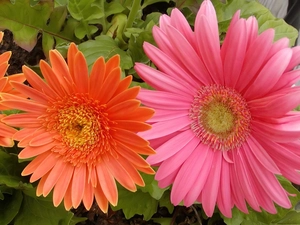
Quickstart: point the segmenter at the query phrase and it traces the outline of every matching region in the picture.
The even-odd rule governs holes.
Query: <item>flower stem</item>
[[[134,0],[132,4],[132,7],[128,16],[127,25],[126,23],[126,28],[131,28],[133,24],[134,20],[139,9],[141,4],[141,0]]]

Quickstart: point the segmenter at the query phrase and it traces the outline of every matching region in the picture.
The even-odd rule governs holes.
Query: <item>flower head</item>
[[[263,209],[271,213],[276,213],[275,203],[286,208],[292,207],[287,192],[281,185],[275,175],[281,175],[293,182],[300,183],[300,149],[300,113],[291,111],[300,103],[300,87],[291,87],[300,78],[300,71],[292,69],[300,62],[300,47],[288,48],[289,41],[286,37],[273,43],[274,29],[269,29],[258,35],[258,26],[256,18],[241,19],[238,12],[234,15],[223,43],[220,48],[217,18],[214,7],[209,0],[204,0],[196,17],[194,31],[190,27],[187,21],[178,9],[173,9],[170,16],[164,15],[160,17],[160,26],[152,28],[157,47],[145,42],[143,49],[159,70],[138,63],[135,68],[141,78],[157,90],[142,90],[138,97],[145,105],[155,109],[155,114],[149,121],[152,125],[152,129],[141,134],[157,150],[157,154],[148,157],[147,161],[151,164],[159,167],[155,177],[162,188],[172,184],[171,201],[176,205],[183,201],[184,205],[189,206],[199,201],[208,216],[212,216],[216,204],[224,216],[231,217],[233,205],[244,212],[248,212],[247,203],[256,211]]]
[[[150,174],[154,173],[149,165],[139,154],[148,155],[154,153],[148,142],[137,135],[137,132],[148,130],[151,126],[144,122],[153,115],[153,110],[140,106],[140,101],[135,99],[139,91],[139,87],[128,88],[131,82],[132,76],[121,79],[120,59],[117,54],[105,63],[103,56],[96,60],[89,76],[85,58],[75,45],[71,43],[68,53],[68,64],[57,50],[50,50],[50,58],[51,66],[44,61],[40,61],[40,66],[45,82],[37,74],[27,67],[23,65],[23,72],[31,87],[25,85],[18,82],[11,82],[11,86],[29,98],[1,93],[2,100],[1,104],[7,107],[21,109],[24,113],[7,116],[3,121],[9,125],[23,128],[14,135],[15,140],[19,141],[18,146],[25,148],[19,153],[19,158],[34,158],[23,171],[22,175],[31,175],[30,182],[34,182],[40,179],[37,189],[37,195],[47,196],[53,188],[53,201],[55,206],[59,205],[64,198],[65,209],[76,208],[82,202],[88,210],[91,206],[95,198],[102,211],[107,212],[109,202],[113,205],[117,205],[118,195],[115,179],[123,186],[131,191],[136,191],[136,185],[144,186],[144,181],[138,171]]]
[[[25,77],[21,74],[12,75],[8,76],[5,76],[8,68],[9,64],[8,62],[11,56],[11,52],[10,51],[6,51],[0,55],[0,92],[10,93],[18,95],[21,93],[19,93],[13,89],[9,82],[10,81],[14,80],[19,82],[23,82],[25,81]],[[6,147],[12,147],[14,144],[12,137],[17,130],[4,124],[4,123],[0,122],[0,145]],[[4,34],[3,32],[0,32],[0,42],[2,41]],[[4,114],[0,114],[0,119],[4,118],[5,116]],[[5,110],[7,108],[3,107],[0,107],[1,110]]]

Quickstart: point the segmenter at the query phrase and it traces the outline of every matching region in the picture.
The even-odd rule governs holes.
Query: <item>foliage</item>
[[[45,0],[1,0],[0,5],[0,29],[9,29],[13,34],[15,43],[29,52],[37,45],[37,40],[41,39],[44,53],[47,59],[49,50],[55,48],[65,55],[70,42],[75,42],[86,57],[89,68],[97,58],[102,56],[106,59],[116,54],[120,54],[123,77],[133,73],[135,79],[130,86],[139,86],[150,89],[151,87],[140,80],[133,67],[135,62],[150,63],[142,48],[144,41],[154,44],[152,29],[158,22],[162,12],[145,13],[146,9],[153,4],[172,2],[168,0],[59,0],[52,1]],[[39,224],[75,224],[85,219],[75,217],[72,212],[67,212],[62,206],[54,207],[50,197],[35,197],[36,186],[29,183],[28,178],[20,175],[27,162],[18,161],[17,155],[19,151],[17,148],[1,148],[0,153],[0,225],[5,225],[12,222],[17,225],[28,224],[32,225]],[[261,32],[269,28],[274,28],[276,33],[275,41],[285,36],[290,39],[290,45],[293,45],[298,34],[296,30],[280,19],[275,18],[267,9],[254,0],[228,0],[223,3],[218,0],[212,0],[216,8],[219,24],[219,29],[221,40],[225,35],[232,17],[237,10],[241,9],[241,16],[245,18],[254,15],[258,20]],[[145,182],[145,187],[139,187],[135,194],[119,186],[119,200],[118,205],[111,208],[115,210],[122,209],[128,219],[136,214],[143,215],[145,220],[149,220],[157,210],[157,206],[166,207],[171,214],[174,208],[170,201],[170,189],[160,189],[153,176],[142,174]],[[245,214],[234,208],[232,218],[226,218],[221,215],[227,225],[235,225],[300,224],[300,212],[294,209],[284,209],[277,207],[278,213],[274,215],[264,212],[258,213],[249,209],[249,214]],[[175,4],[184,14],[192,27],[194,24],[195,16],[202,0],[174,0]],[[300,193],[286,180],[280,177],[279,178],[284,188],[290,192],[296,194],[291,200],[294,208],[300,198]],[[156,218],[155,221],[162,224],[170,224],[170,218]],[[212,218],[208,224],[213,224],[214,219],[219,219],[220,215],[216,211],[216,217]],[[171,7],[165,11],[170,12]]]

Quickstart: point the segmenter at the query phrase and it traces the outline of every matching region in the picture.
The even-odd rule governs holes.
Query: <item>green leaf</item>
[[[27,178],[21,176],[21,173],[24,168],[26,164],[27,163],[24,163],[20,164],[16,155],[9,154],[2,151],[0,151],[0,184],[3,184],[9,187],[15,188],[18,189],[22,189],[26,188],[26,184],[23,182],[27,182]]]
[[[172,214],[174,209],[174,205],[171,203],[170,198],[170,190],[166,190],[163,194],[161,198],[159,200],[159,206],[162,207],[166,207],[168,210],[170,214]]]
[[[79,50],[82,51],[86,58],[89,67],[90,69],[95,60],[101,56],[102,56],[107,60],[113,56],[117,54],[119,54],[121,59],[120,65],[122,69],[122,70],[129,69],[133,66],[132,60],[130,56],[128,54],[118,47],[118,43],[110,37],[103,35],[96,37],[96,39],[94,40],[90,40],[78,45]]]
[[[257,17],[259,28],[259,32],[263,32],[265,30],[269,28],[274,28],[275,32],[275,41],[283,37],[288,37],[290,40],[290,45],[294,44],[296,39],[298,36],[298,31],[294,28],[286,23],[284,20],[275,18],[270,11],[258,2],[254,0],[227,0],[225,4],[218,0],[212,0],[216,10],[219,23],[219,31],[222,35],[222,33],[226,33],[231,19],[236,12],[236,11],[241,10],[241,17],[246,18],[253,16]]]
[[[159,200],[162,196],[165,191],[170,188],[165,188],[163,189],[158,187],[158,182],[154,179],[154,175],[151,175],[142,173],[141,175],[145,183],[145,186],[143,187],[138,187],[142,192],[149,193],[154,199]]]
[[[131,192],[122,187],[118,187],[119,198],[118,205],[114,207],[113,205],[112,208],[114,211],[117,210],[122,209],[127,220],[128,219],[132,217],[136,214],[144,216],[144,220],[148,220],[156,213],[158,205],[158,201],[153,198],[148,194],[150,193],[145,193],[140,190],[138,190],[135,192]]]
[[[14,225],[22,225],[26,224],[35,225],[52,225],[56,224],[69,225],[74,213],[65,210],[62,204],[58,207],[54,207],[52,202],[46,201],[42,197],[38,198],[34,198],[24,194],[22,205],[19,212],[14,221]]]
[[[30,52],[36,44],[38,33],[42,33],[42,44],[45,55],[48,54],[49,49],[53,48],[55,42],[67,41],[65,42],[77,41],[74,35],[75,26],[70,26],[69,19],[66,23],[67,12],[65,6],[54,8],[52,1],[38,1],[34,6],[30,6],[30,0],[18,0],[13,4],[8,0],[0,1],[0,29],[9,29],[13,34],[15,43]]]
[[[35,45],[37,41],[37,35],[41,28],[45,26],[49,17],[51,13],[52,3],[48,1],[44,1],[33,7],[30,6],[29,0],[18,0],[13,4],[8,0],[4,0],[0,2],[0,29],[8,29],[13,32],[14,37],[14,41],[20,46],[28,51],[31,51]]]
[[[295,211],[295,207],[298,202],[300,198],[300,194],[298,190],[286,179],[284,177],[278,176],[278,179],[283,187],[287,192],[296,195],[290,197],[292,205],[292,209],[286,209],[279,206],[275,205],[277,212],[276,214],[270,214],[265,211],[257,212],[249,208],[249,214],[245,214],[235,208],[233,210],[233,214],[232,218],[227,218],[223,216],[224,222],[228,225],[250,225],[254,224],[261,225],[269,225],[286,224],[290,224],[286,222],[292,221],[296,221],[300,224],[299,212]],[[298,215],[298,221],[296,215]]]
[[[288,213],[284,218],[277,222],[277,224],[288,225],[299,225],[300,223],[300,212],[292,211]]]
[[[10,223],[18,213],[22,202],[23,196],[21,191],[15,190],[17,191],[13,191],[12,195],[6,194],[4,200],[0,200],[0,225],[6,225]]]
[[[144,0],[142,5],[142,9],[152,4],[165,2],[169,3],[171,1],[169,0]]]

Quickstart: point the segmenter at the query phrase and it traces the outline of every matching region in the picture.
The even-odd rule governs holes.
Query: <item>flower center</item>
[[[190,117],[192,121],[191,127],[195,134],[201,141],[203,143],[209,145],[214,149],[219,150],[230,150],[241,146],[249,135],[250,131],[251,114],[243,97],[233,89],[216,85],[207,86],[201,87],[194,98],[190,112]]]
[[[87,95],[81,94],[76,94],[72,96],[68,96],[63,99],[55,101],[47,108],[47,117],[44,118],[44,125],[47,131],[53,133],[53,137],[58,143],[56,147],[51,150],[63,156],[65,160],[70,162],[75,165],[82,163],[95,164],[100,161],[103,154],[109,153],[115,156],[115,148],[116,144],[111,136],[110,132],[113,122],[109,120],[106,111],[106,105],[89,98]]]

